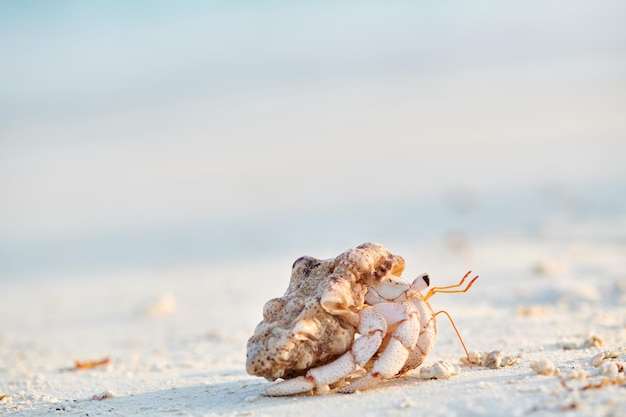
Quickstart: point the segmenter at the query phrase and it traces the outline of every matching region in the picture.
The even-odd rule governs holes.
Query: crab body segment
[[[263,320],[257,327],[247,346],[247,372],[273,380],[280,378],[285,379],[266,388],[264,395],[277,396],[297,394],[333,385],[342,386],[338,392],[349,393],[369,388],[381,381],[406,372],[420,365],[433,347],[437,336],[435,316],[429,303],[420,292],[429,286],[428,274],[423,274],[410,283],[400,278],[405,266],[404,258],[391,253],[378,243],[366,243],[340,254],[336,259],[322,260],[304,256],[294,263],[289,287],[283,297],[272,299],[264,307]],[[353,381],[351,377],[358,371],[364,369],[367,373]]]

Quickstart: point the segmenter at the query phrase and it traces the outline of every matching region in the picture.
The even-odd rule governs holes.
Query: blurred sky
[[[459,213],[481,200],[488,209],[482,220],[501,217],[500,227],[512,219],[501,213],[518,210],[513,217],[524,228],[528,193],[584,195],[592,190],[604,206],[625,193],[626,167],[626,4],[622,1],[336,2],[2,1],[0,13],[0,277],[18,276],[26,272],[210,261],[282,250],[300,252],[329,241],[344,249],[365,240],[414,239],[464,225]]]

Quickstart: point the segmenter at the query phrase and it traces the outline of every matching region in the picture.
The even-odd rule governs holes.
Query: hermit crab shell
[[[364,300],[368,287],[379,283],[389,274],[400,276],[405,266],[404,258],[392,254],[379,243],[366,243],[341,254],[334,259],[322,260],[310,257],[299,258],[293,265],[290,283],[284,295],[266,302],[263,311],[263,320],[258,324],[252,337],[247,342],[247,373],[272,380],[304,375],[308,369],[329,363],[348,350],[352,345],[358,324],[358,313],[363,308]]]

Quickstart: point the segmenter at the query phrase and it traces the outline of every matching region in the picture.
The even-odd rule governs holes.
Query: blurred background
[[[0,11],[0,280],[14,280],[47,275],[232,262],[278,256],[293,259],[304,254],[333,256],[364,241],[379,241],[387,245],[481,236],[527,235],[593,233],[605,239],[626,239],[626,2],[614,1],[576,1],[364,2],[95,1],[2,1]]]

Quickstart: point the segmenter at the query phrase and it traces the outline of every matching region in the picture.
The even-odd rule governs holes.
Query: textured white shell
[[[307,370],[330,362],[351,348],[358,323],[358,312],[363,308],[364,298],[368,288],[381,282],[389,274],[400,276],[405,266],[404,258],[392,254],[379,243],[366,243],[341,254],[334,259],[322,260],[310,257],[303,257],[294,262],[290,283],[284,296],[267,301],[263,311],[263,321],[258,324],[252,337],[248,340],[246,365],[248,373],[272,380],[279,378],[290,378],[305,374]]]

